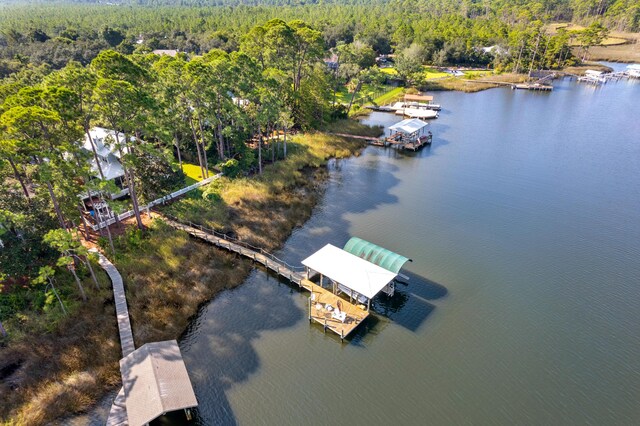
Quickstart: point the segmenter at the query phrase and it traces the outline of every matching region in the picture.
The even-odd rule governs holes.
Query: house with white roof
[[[90,128],[89,134],[85,136],[83,143],[83,148],[91,154],[90,167],[93,176],[98,179],[108,181],[113,181],[116,186],[120,191],[111,195],[112,199],[120,198],[129,194],[129,189],[127,188],[124,169],[120,160],[122,154],[126,154],[126,148],[118,149],[116,141],[124,142],[125,136],[123,133],[118,133],[116,138],[116,131],[99,127]],[[96,155],[93,156],[94,150]]]

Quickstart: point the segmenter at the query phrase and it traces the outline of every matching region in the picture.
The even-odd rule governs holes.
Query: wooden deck
[[[116,268],[104,255],[94,248],[90,250],[98,254],[98,261],[103,270],[107,273],[112,283],[118,328],[120,337],[121,347],[123,358],[132,353],[135,349],[131,325],[129,317],[125,291],[122,276]],[[126,408],[126,402],[123,388],[121,388],[112,404],[106,424],[108,426],[123,426],[128,425],[128,420]]]
[[[112,263],[101,253],[94,249],[93,251],[97,253],[99,257],[99,263],[108,275],[112,283],[117,321],[120,337],[121,347],[123,358],[133,352],[135,348],[128,310],[123,282],[121,275]]]
[[[334,332],[343,339],[349,335],[356,327],[370,315],[364,306],[358,306],[353,304],[312,282],[308,280],[304,279],[300,285],[311,293],[309,307],[309,311],[308,315],[311,322],[317,322],[325,328]],[[337,305],[339,300],[341,302],[342,310],[347,314],[344,322],[332,317],[332,311]],[[331,311],[326,308],[331,305]]]
[[[253,247],[212,230],[193,223],[184,224],[174,218],[170,218],[164,215],[163,220],[172,227],[186,232],[193,236],[208,242],[220,248],[232,251],[261,264],[278,275],[311,292],[309,310],[309,320],[320,323],[324,328],[336,333],[343,339],[349,335],[370,314],[366,310],[353,304],[337,295],[305,278],[302,272],[303,267],[294,267],[259,248]],[[328,304],[335,308],[339,299],[343,310],[346,314],[345,322],[332,318],[331,313],[327,308]]]
[[[432,135],[430,131],[429,134],[407,143],[405,143],[402,147],[403,150],[417,151],[427,145],[430,145],[432,142]]]

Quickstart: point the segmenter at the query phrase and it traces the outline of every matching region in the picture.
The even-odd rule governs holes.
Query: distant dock
[[[506,82],[502,81],[490,80],[483,79],[475,80],[467,79],[463,81],[471,83],[489,84],[493,84],[497,86],[507,86],[515,90],[547,91],[552,91],[553,87],[549,82],[556,77],[556,73],[552,73],[545,76],[535,81],[519,83]]]

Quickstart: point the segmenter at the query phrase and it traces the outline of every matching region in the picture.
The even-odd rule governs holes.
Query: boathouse
[[[402,138],[408,140],[414,140],[421,136],[425,134],[428,123],[419,119],[414,118],[410,118],[399,122],[389,127],[391,135],[399,133]]]
[[[129,426],[141,426],[149,423],[160,416],[170,412],[184,409],[188,419],[191,415],[189,409],[198,405],[183,359],[176,340],[147,343],[120,360],[121,373],[126,404],[126,410]]]
[[[415,102],[420,103],[425,103],[429,104],[433,101],[434,97],[429,95],[411,94],[405,94],[404,98],[404,102],[407,103]]]
[[[314,272],[320,274],[320,283],[322,287],[325,276],[331,281],[333,294],[341,292],[348,296],[350,302],[355,301],[367,305],[367,310],[370,310],[370,302],[380,291],[392,296],[394,292],[394,281],[403,265],[410,259],[357,237],[353,237],[347,243],[344,249],[328,244],[301,262],[307,269],[307,276]]]
[[[389,127],[390,135],[387,139],[395,142],[401,145],[402,148],[415,150],[424,145],[431,143],[432,134],[427,129],[428,123],[416,118],[412,118],[404,120]]]
[[[636,78],[640,78],[640,64],[631,64],[627,66],[626,72],[629,77]]]

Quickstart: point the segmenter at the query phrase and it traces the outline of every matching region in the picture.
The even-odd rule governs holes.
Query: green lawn
[[[371,99],[376,99],[385,95],[392,88],[389,86],[379,86],[367,84],[363,84],[359,92],[356,94],[356,98],[353,104],[369,103]],[[351,100],[352,94],[348,92],[347,88],[343,86],[336,92],[336,102],[348,105]]]
[[[380,68],[380,71],[385,74],[393,76],[399,75],[396,69],[392,67],[387,67],[383,68]]]
[[[434,79],[438,78],[447,77],[451,75],[447,73],[428,66],[423,66],[426,79]]]
[[[385,105],[390,103],[402,96],[404,92],[404,87],[396,87],[381,96],[377,97],[372,101],[377,105]]]
[[[182,162],[182,170],[186,177],[185,181],[188,186],[202,180],[203,179],[199,165],[191,164]]]

